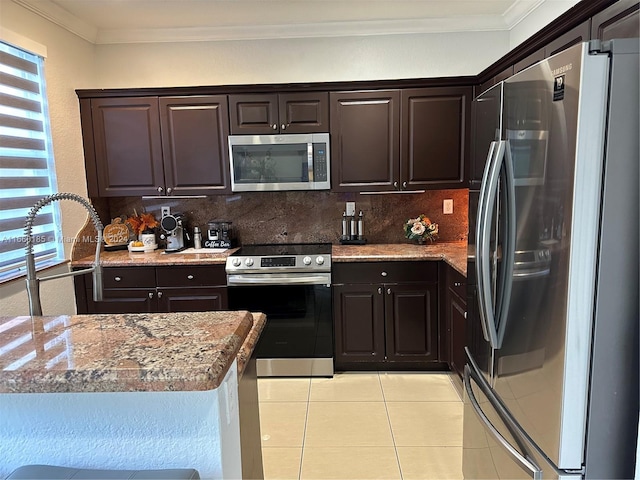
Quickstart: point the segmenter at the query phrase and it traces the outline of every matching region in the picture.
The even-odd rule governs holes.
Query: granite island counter
[[[242,478],[238,391],[238,382],[264,325],[264,315],[245,312],[197,312],[193,313],[0,317],[0,479],[21,465],[41,463],[86,468],[131,469],[197,468],[202,478]]]

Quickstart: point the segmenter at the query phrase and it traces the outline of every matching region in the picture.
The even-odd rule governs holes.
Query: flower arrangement
[[[430,222],[430,219],[423,214],[420,214],[418,218],[409,219],[405,222],[404,227],[405,237],[411,240],[416,240],[420,243],[424,243],[426,239],[433,241],[438,237],[438,224]]]
[[[151,230],[159,225],[155,218],[153,214],[149,213],[143,213],[139,215],[134,209],[134,216],[127,218],[125,223],[131,228],[135,235],[139,236],[141,234],[146,230]]]

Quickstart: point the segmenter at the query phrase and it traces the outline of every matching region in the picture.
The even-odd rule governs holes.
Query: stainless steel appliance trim
[[[245,286],[249,285],[253,286],[268,285],[331,285],[331,273],[325,273],[310,274],[298,273],[293,274],[287,273],[261,273],[259,274],[235,274],[227,276],[227,286]]]
[[[312,142],[311,142],[307,144],[307,169],[309,182],[313,184],[315,179],[314,178],[314,162],[313,155],[314,151]]]
[[[233,192],[265,191],[326,190],[330,189],[330,133],[314,133],[313,134],[259,135],[228,135],[229,158],[231,170],[231,188]],[[325,143],[326,147],[325,152],[327,181],[315,181],[314,174],[310,172],[309,181],[305,182],[243,183],[235,183],[233,146],[242,145],[268,145],[289,144],[291,143],[307,143],[307,151],[311,150],[311,162],[307,158],[309,168],[313,169],[313,143]]]
[[[502,435],[489,420],[482,410],[478,402],[473,393],[471,386],[471,371],[469,365],[465,365],[463,381],[466,394],[474,411],[480,420],[491,434],[494,438],[521,467],[529,471],[533,480],[543,480],[543,472],[537,465],[531,462],[520,454]]]
[[[298,377],[315,376],[332,377],[334,373],[333,363],[333,358],[279,358],[274,359],[256,359],[257,377],[282,377],[293,376]]]

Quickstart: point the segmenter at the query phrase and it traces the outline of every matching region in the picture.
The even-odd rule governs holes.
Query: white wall
[[[510,32],[509,46],[509,50],[511,50],[520,44],[568,10],[581,0],[546,0],[528,16],[512,28]]]
[[[475,75],[508,51],[508,32],[472,32],[453,34],[426,34],[306,39],[290,39],[255,41],[237,41],[111,45],[101,45],[96,47],[97,69],[96,86],[101,88],[194,85],[211,85],[370,80]]]
[[[83,196],[87,195],[78,102],[74,89],[79,87],[93,85],[94,71],[94,46],[63,29],[8,0],[0,0],[0,39],[14,38],[14,33],[40,45],[46,49],[45,71],[50,113],[54,152],[56,163],[58,190],[62,192],[73,192]],[[75,300],[71,278],[42,283],[42,301],[44,314],[75,313]],[[0,285],[0,314],[13,315],[29,313],[24,280],[19,279]],[[83,208],[75,203],[61,202],[63,221],[63,236],[73,238],[83,225],[86,218]],[[68,266],[51,269],[47,274],[66,272]],[[66,258],[69,258],[71,243],[66,243]]]

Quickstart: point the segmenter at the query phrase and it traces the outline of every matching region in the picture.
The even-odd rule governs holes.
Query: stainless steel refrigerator
[[[639,409],[638,308],[639,244],[639,126],[638,39],[579,44],[526,69],[475,98],[475,151],[484,153],[486,162],[481,186],[470,190],[470,245],[475,251],[467,267],[470,303],[464,386],[463,472],[466,479],[547,478],[578,479],[632,478],[634,473]]]

